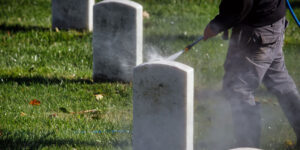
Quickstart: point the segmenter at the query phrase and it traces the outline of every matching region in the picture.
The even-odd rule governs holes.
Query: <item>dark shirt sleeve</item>
[[[210,27],[214,32],[219,33],[228,29],[240,23],[245,19],[252,9],[253,5],[253,0],[222,0],[220,5],[219,8],[219,13],[209,24]]]

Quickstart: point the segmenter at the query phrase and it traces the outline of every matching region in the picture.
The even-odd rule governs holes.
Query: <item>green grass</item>
[[[66,30],[57,31],[51,29],[51,0],[0,0],[0,145],[0,149],[98,149],[130,149],[132,143],[131,139],[132,119],[132,84],[102,82],[104,83],[92,83],[92,33],[85,31]],[[180,57],[178,61],[191,66],[195,69],[196,96],[195,101],[195,149],[206,149],[211,150],[213,145],[224,145],[232,140],[232,125],[230,119],[229,107],[220,96],[215,96],[213,91],[220,90],[223,73],[223,64],[227,49],[228,43],[218,36],[206,42],[201,42],[189,52]],[[150,15],[150,19],[144,20],[144,54],[145,58],[152,50],[164,56],[168,56],[181,49],[201,35],[206,25],[218,12],[218,6],[219,0],[137,0]],[[289,140],[294,141],[295,137],[273,96],[260,92],[257,98],[263,104],[263,131],[262,148],[280,150],[287,149],[285,142]],[[284,49],[287,67],[299,88],[300,82],[300,43],[300,30],[293,21],[291,16],[287,14],[290,25],[287,30]],[[28,103],[35,98],[42,103],[38,106],[33,106]],[[94,109],[98,111],[83,114],[71,113]],[[95,94],[103,94],[103,99],[97,100]],[[297,6],[295,10],[296,14],[300,14],[300,10]],[[92,133],[95,131],[102,131],[105,133]]]
[[[105,83],[101,84],[91,84],[90,82],[80,81],[60,80],[47,82],[39,81],[35,80],[19,81],[13,80],[4,82],[7,84],[1,84],[1,110],[1,143],[15,148],[19,147],[35,148],[42,147],[64,147],[69,148],[74,147],[78,148],[89,147],[106,147],[128,144],[131,135],[127,133],[113,133],[108,131],[114,130],[131,130],[130,122],[127,120],[132,120],[131,115],[131,102],[127,100],[131,98],[131,89],[129,85]],[[96,108],[98,111],[93,113],[75,114],[67,113],[70,112],[79,112],[83,110],[91,110]],[[29,105],[29,100],[36,99],[42,102],[39,106],[35,106]],[[104,95],[104,99],[97,100],[94,95],[100,93]],[[107,131],[106,133],[91,133],[94,131]],[[120,139],[125,139],[120,141]]]

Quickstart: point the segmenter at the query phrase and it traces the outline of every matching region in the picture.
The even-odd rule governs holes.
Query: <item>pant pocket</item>
[[[261,44],[264,46],[270,45],[274,45],[279,39],[279,35],[273,36],[275,35],[271,36],[273,35],[262,35],[260,36],[261,42]]]
[[[259,47],[268,47],[273,48],[277,46],[281,38],[280,39],[281,34],[280,33],[264,32],[254,32],[253,42]]]

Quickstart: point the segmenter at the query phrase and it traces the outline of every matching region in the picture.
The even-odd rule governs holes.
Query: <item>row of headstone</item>
[[[109,80],[125,81],[126,82],[133,81],[133,150],[163,150],[167,149],[180,150],[193,150],[193,105],[194,77],[193,68],[177,62],[169,61],[157,61],[142,64],[143,28],[142,7],[140,4],[127,0],[106,0],[98,3],[93,6],[93,13],[90,12],[94,0],[52,0],[53,23],[53,27],[66,28],[74,28],[78,24],[78,28],[87,28],[91,30],[90,25],[90,15],[93,14],[93,77],[94,81]]]
[[[52,27],[62,29],[79,29],[93,31],[93,81],[112,80],[123,81],[128,82],[133,80],[133,150],[193,150],[193,120],[194,114],[193,109],[194,93],[194,73],[193,68],[177,62],[169,61],[157,61],[142,64],[143,30],[143,9],[141,5],[132,1],[126,0],[105,0],[94,5],[94,0],[52,0]],[[237,148],[236,150],[253,150],[250,148]]]
[[[93,78],[95,82],[104,80],[123,81],[127,82],[132,81],[132,73],[134,67],[142,63],[143,29],[143,9],[141,5],[132,1],[126,0],[108,0],[102,1],[94,5],[94,0],[52,0],[52,27],[62,29],[82,29],[93,30]]]

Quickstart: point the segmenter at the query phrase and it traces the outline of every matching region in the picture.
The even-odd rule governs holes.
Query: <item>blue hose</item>
[[[289,4],[289,0],[286,0],[287,5],[295,21],[298,25],[300,28],[300,23],[297,17],[296,16],[296,15],[293,10],[290,3]]]

